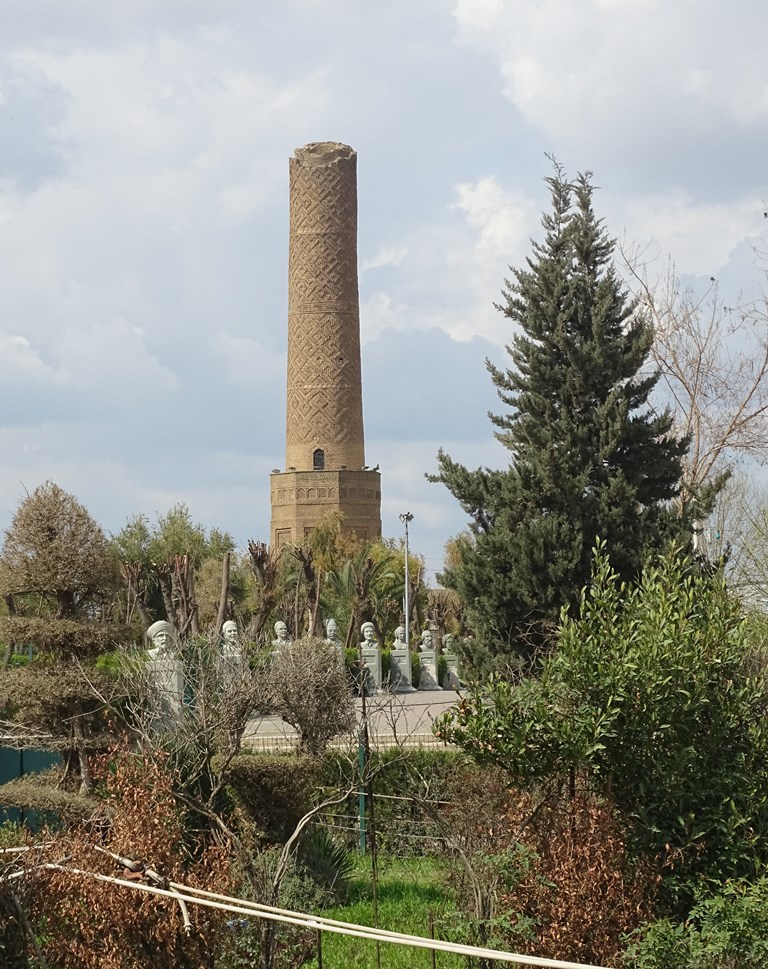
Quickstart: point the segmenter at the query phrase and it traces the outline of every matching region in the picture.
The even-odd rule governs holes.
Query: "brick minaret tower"
[[[290,210],[286,470],[271,474],[271,545],[300,544],[309,530],[330,512],[341,511],[344,529],[356,532],[362,539],[381,536],[380,474],[365,467],[361,375],[357,262],[357,197],[355,152],[346,145],[326,142],[309,144],[296,150],[290,162]]]

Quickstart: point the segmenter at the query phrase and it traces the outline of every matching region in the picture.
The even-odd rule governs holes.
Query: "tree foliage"
[[[234,550],[234,539],[227,533],[215,528],[209,530],[193,520],[190,509],[183,503],[177,503],[167,513],[158,515],[156,522],[153,526],[147,516],[139,514],[129,519],[123,529],[113,539],[122,561],[140,561],[145,564],[164,562],[175,555],[187,554],[191,556],[193,566],[197,568],[205,558],[222,558],[225,552]]]
[[[188,630],[196,634],[203,628],[195,590],[195,581],[204,570],[207,590],[210,586],[211,564],[202,565],[214,561],[219,569],[226,554],[234,550],[234,539],[227,533],[215,528],[208,530],[194,521],[187,504],[177,503],[167,513],[158,515],[154,526],[145,515],[134,515],[112,541],[119,557],[126,593],[125,614],[129,622],[136,612],[146,627],[161,617],[172,623],[183,636]],[[228,592],[243,597],[249,588],[242,563],[236,562],[231,572],[232,579]],[[218,608],[208,600],[204,604],[204,615],[218,617]]]
[[[603,552],[597,556],[592,585],[582,593],[579,617],[562,619],[556,650],[542,662],[541,675],[515,684],[497,681],[463,699],[458,712],[445,718],[437,729],[441,738],[458,744],[480,761],[502,765],[516,782],[534,788],[584,777],[592,789],[610,796],[633,825],[633,848],[646,853],[666,855],[676,880],[700,872],[719,878],[748,873],[764,855],[768,826],[768,704],[764,675],[752,659],[737,604],[729,599],[722,579],[696,573],[685,559],[671,553],[646,569],[639,584],[625,587]]]
[[[34,597],[48,603],[55,618],[71,618],[84,615],[113,595],[117,585],[117,562],[108,540],[100,527],[75,497],[50,481],[37,488],[22,501],[6,533],[0,563],[0,594],[12,600],[15,608],[21,607],[24,600]]]
[[[700,892],[696,902],[683,924],[666,919],[652,923],[636,934],[627,954],[625,964],[633,969],[763,969],[768,959],[768,879],[763,876],[754,881],[729,880],[716,893]]]
[[[6,659],[13,645],[31,647],[36,659],[26,667],[4,671],[0,688],[0,702],[5,732],[19,742],[61,750],[65,762],[64,782],[78,780],[81,792],[86,794],[93,784],[88,769],[88,753],[110,743],[108,716],[93,694],[93,683],[100,678],[92,668],[94,656],[107,650],[124,630],[110,626],[105,619],[118,588],[117,558],[103,531],[77,499],[52,482],[45,482],[22,501],[6,534],[0,562],[0,590],[9,604],[10,615],[1,621],[0,630],[8,642]]]
[[[593,186],[588,172],[570,183],[558,167],[548,182],[553,206],[543,217],[544,240],[534,245],[526,267],[515,269],[503,292],[505,303],[498,307],[516,326],[508,351],[513,365],[505,371],[485,362],[506,412],[491,416],[499,440],[512,454],[508,470],[468,469],[441,451],[435,480],[445,484],[470,518],[470,536],[458,538],[454,561],[443,573],[442,582],[462,595],[477,633],[502,652],[511,648],[522,629],[534,622],[555,622],[562,606],[574,605],[589,575],[591,549],[598,534],[605,540],[615,567],[625,579],[637,575],[646,549],[662,547],[672,535],[685,534],[686,526],[668,505],[679,491],[680,461],[688,442],[672,437],[670,413],[655,414],[647,403],[657,378],[642,373],[652,345],[653,329],[624,291],[612,264],[614,245],[592,208]]]

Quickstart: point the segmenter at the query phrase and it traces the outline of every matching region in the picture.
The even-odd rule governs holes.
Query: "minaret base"
[[[381,502],[380,475],[377,470],[290,471],[273,473],[270,477],[272,519],[271,524],[271,547],[277,549],[284,545],[301,545],[309,532],[332,512],[342,513],[342,531],[351,532],[366,541],[381,537]]]

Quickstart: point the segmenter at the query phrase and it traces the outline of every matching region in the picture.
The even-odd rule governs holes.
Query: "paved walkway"
[[[416,691],[412,693],[399,694],[383,693],[365,699],[369,721],[369,729],[372,745],[379,748],[397,745],[412,746],[442,746],[442,742],[436,739],[432,732],[433,720],[456,703],[460,695],[452,690],[436,691]],[[246,730],[244,743],[249,746],[267,751],[286,750],[292,749],[296,743],[296,731],[279,717],[263,717],[252,720]],[[361,716],[362,710],[362,700],[356,699],[356,706]]]

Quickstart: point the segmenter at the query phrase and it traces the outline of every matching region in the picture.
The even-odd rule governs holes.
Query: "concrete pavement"
[[[459,694],[449,690],[434,691],[415,691],[411,693],[380,693],[366,698],[366,706],[369,723],[369,733],[372,745],[377,748],[401,745],[410,747],[427,746],[443,746],[432,734],[432,724],[435,718],[455,704],[459,698]],[[271,716],[252,719],[246,730],[244,744],[249,747],[267,751],[291,750],[296,744],[296,731],[279,717]],[[362,717],[362,700],[358,698],[355,702],[359,717]]]

